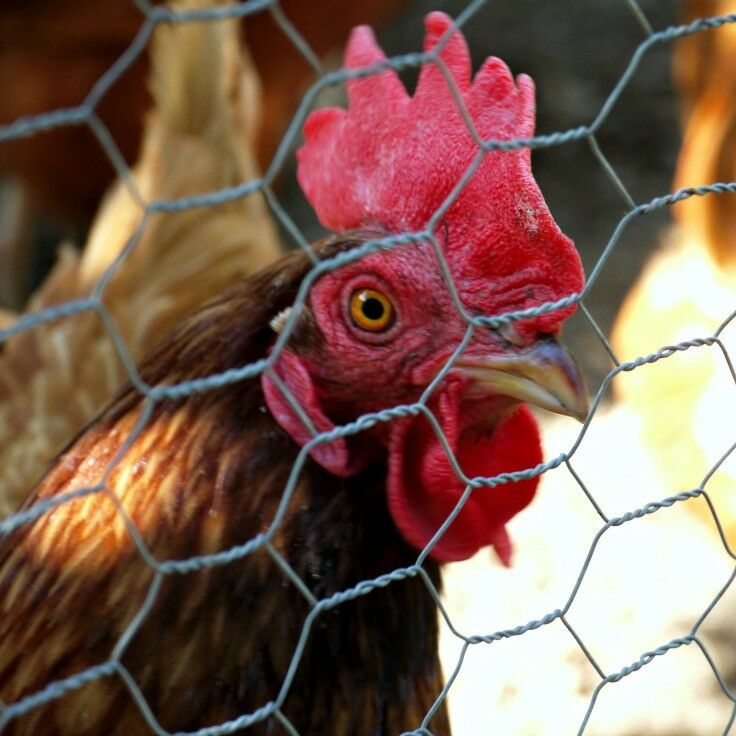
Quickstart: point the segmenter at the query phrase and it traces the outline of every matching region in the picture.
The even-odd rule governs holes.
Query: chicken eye
[[[350,314],[355,325],[367,331],[374,332],[380,332],[385,330],[393,323],[394,311],[392,304],[384,294],[375,290],[365,288],[353,292],[350,299]]]

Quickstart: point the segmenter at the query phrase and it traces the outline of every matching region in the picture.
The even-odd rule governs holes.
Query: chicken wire
[[[0,128],[0,142],[32,136],[59,126],[85,125],[92,131],[141,210],[140,222],[133,236],[97,283],[91,295],[24,316],[0,334],[0,341],[50,322],[89,311],[97,315],[109,335],[133,385],[145,399],[135,428],[107,467],[101,482],[39,503],[0,522],[0,535],[5,536],[67,501],[91,494],[106,494],[115,504],[140,554],[155,573],[146,598],[107,660],[65,679],[54,681],[39,691],[13,703],[0,703],[0,730],[14,718],[99,678],[116,675],[126,687],[154,734],[166,734],[122,659],[127,646],[152,608],[165,577],[230,563],[263,548],[311,605],[278,697],[254,711],[196,732],[210,736],[232,733],[273,716],[290,734],[299,733],[282,711],[312,627],[320,614],[343,603],[409,577],[421,577],[447,626],[462,644],[458,660],[436,702],[412,734],[431,734],[428,724],[449,693],[470,647],[522,635],[560,620],[600,678],[592,694],[577,734],[584,734],[601,691],[680,647],[694,645],[700,650],[725,696],[734,704],[724,734],[729,732],[736,717],[736,694],[728,686],[698,631],[736,576],[736,567],[687,634],[663,643],[617,671],[607,672],[599,666],[583,639],[567,618],[602,538],[609,530],[702,496],[707,503],[727,555],[736,560],[706,488],[711,477],[736,447],[736,443],[713,465],[697,488],[661,499],[610,519],[575,469],[573,459],[615,376],[693,349],[717,345],[736,383],[736,372],[720,335],[736,314],[729,314],[713,334],[671,345],[627,362],[620,362],[586,304],[586,299],[629,224],[635,219],[692,197],[736,193],[736,182],[721,182],[683,189],[638,205],[597,143],[596,136],[649,51],[660,44],[736,22],[736,14],[699,19],[691,23],[655,32],[636,0],[625,0],[645,34],[619,80],[590,124],[528,139],[484,141],[478,136],[452,76],[438,54],[451,34],[446,33],[432,52],[403,54],[366,68],[326,73],[313,51],[279,8],[277,0],[250,0],[233,6],[180,12],[134,0],[142,16],[141,27],[128,49],[97,82],[80,105],[18,120]],[[240,185],[182,199],[148,201],[142,196],[114,140],[96,112],[97,104],[146,48],[158,23],[214,22],[227,18],[240,18],[267,11],[319,76],[305,95],[264,175]],[[141,378],[113,317],[104,304],[106,286],[136,246],[151,215],[225,203],[261,191],[275,216],[315,264],[302,282],[292,311],[269,357],[222,373],[169,386],[149,386]],[[270,187],[288,159],[306,116],[322,91],[351,79],[393,69],[415,68],[427,62],[439,66],[478,149],[472,164],[423,229],[379,239],[319,262],[302,233],[278,202]],[[157,560],[147,547],[135,525],[107,487],[108,478],[149,419],[157,401],[212,390],[266,372],[312,432],[312,439],[300,449],[269,531],[222,552],[176,560]],[[311,286],[322,275],[377,251],[421,242],[431,243],[456,309],[467,324],[466,336],[417,403],[390,407],[324,433],[316,433],[298,402],[272,368],[287,342]],[[433,231],[488,151],[551,147],[585,139],[628,209],[615,228],[581,292],[533,309],[493,315],[473,316],[464,309]],[[298,477],[312,448],[398,417],[422,414],[428,419],[465,490],[457,505],[411,566],[398,569],[318,600],[271,542],[288,509]],[[427,406],[428,399],[480,327],[496,327],[577,303],[615,365],[598,388],[587,418],[570,449],[531,469],[489,477],[467,477],[457,463],[437,420]],[[475,489],[534,477],[564,465],[602,521],[567,599],[558,608],[518,626],[483,634],[466,635],[455,627],[422,564]],[[468,23],[487,0],[474,0],[455,19],[456,29]]]

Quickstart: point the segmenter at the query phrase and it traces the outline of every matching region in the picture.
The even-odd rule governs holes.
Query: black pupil
[[[362,302],[362,311],[364,316],[368,319],[374,321],[381,319],[384,314],[384,305],[380,300],[374,297],[369,297]]]

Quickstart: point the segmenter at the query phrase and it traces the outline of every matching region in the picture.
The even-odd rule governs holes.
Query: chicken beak
[[[584,422],[588,412],[587,396],[580,371],[572,357],[554,338],[546,337],[527,347],[514,352],[484,357],[462,356],[455,365],[464,374],[470,378],[469,397],[492,394],[505,396],[531,404],[552,412],[569,416]]]

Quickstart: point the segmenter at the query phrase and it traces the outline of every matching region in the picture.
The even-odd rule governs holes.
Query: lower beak
[[[471,379],[471,393],[474,388],[485,396],[492,394],[505,396],[534,405],[552,412],[569,416],[584,422],[588,412],[588,402],[583,380],[578,367],[566,350],[554,338],[548,337],[539,340],[530,346],[513,352],[485,357],[463,356],[456,362],[456,368]]]

